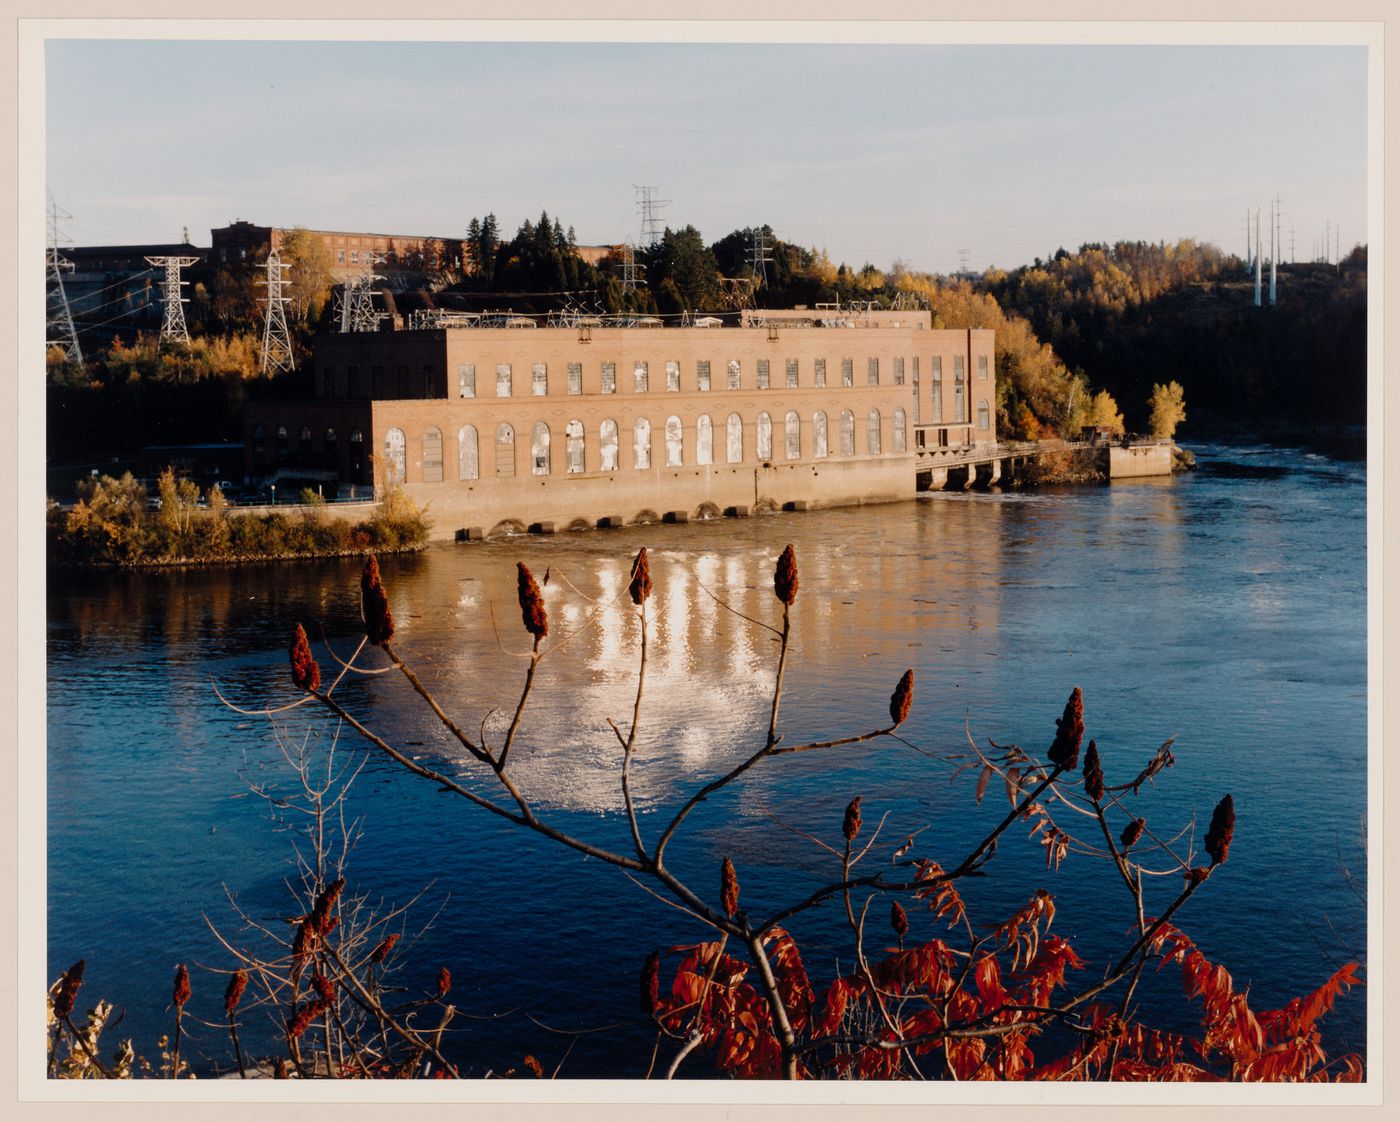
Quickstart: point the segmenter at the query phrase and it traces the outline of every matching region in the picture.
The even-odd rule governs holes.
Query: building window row
[[[690,464],[701,467],[721,462],[737,465],[745,460],[745,422],[739,413],[730,413],[723,422],[723,460],[717,460],[715,420],[705,413],[697,417],[690,441]],[[797,411],[789,411],[778,421],[767,412],[760,412],[754,420],[755,457],[760,461],[774,460],[774,425],[781,424],[782,459],[793,461],[803,458],[803,422]],[[662,425],[658,453],[665,468],[687,467],[685,430],[680,417],[672,414]],[[536,421],[530,431],[529,471],[536,476],[554,475],[555,467],[551,429],[545,421]],[[458,481],[474,481],[480,477],[480,440],[476,426],[464,425],[457,431]],[[574,418],[564,428],[563,474],[580,474],[587,470],[586,447],[589,439],[582,421]],[[388,428],[384,443],[385,479],[390,485],[406,481],[407,438],[403,428]],[[444,480],[443,433],[432,426],[421,437],[423,482],[440,482]],[[597,430],[598,452],[595,471],[612,472],[620,470],[618,422],[609,418],[602,421]],[[503,422],[495,428],[494,477],[503,478],[516,475],[515,428]],[[630,433],[633,470],[651,469],[654,455],[652,421],[644,417],[636,419]],[[810,418],[811,459],[825,459],[829,454],[829,424],[826,412],[816,411]],[[839,456],[856,456],[856,414],[846,409],[837,416]],[[868,410],[863,454],[881,455],[883,417],[878,409]],[[893,452],[904,452],[907,442],[907,419],[904,409],[895,409],[890,429]],[[255,448],[262,437],[260,425],[254,432]],[[362,439],[357,429],[350,440]]]
[[[458,397],[469,398],[476,397],[476,364],[464,363],[458,366]],[[531,389],[534,396],[548,395],[548,368],[546,363],[531,363]],[[497,365],[497,397],[510,397],[513,393],[512,364],[502,363]],[[633,368],[633,393],[646,393],[650,391],[649,363],[638,359]],[[617,393],[616,362],[606,361],[601,364],[600,392],[607,395]],[[666,392],[677,392],[682,389],[681,362],[669,359],[664,365]],[[583,394],[583,363],[571,362],[567,364],[567,394]],[[765,390],[773,387],[770,359],[758,359],[755,366],[754,389]],[[710,360],[698,360],[695,369],[695,390],[708,393],[712,386]],[[783,385],[789,389],[800,388],[800,359],[790,358],[784,361]],[[726,389],[742,389],[742,369],[739,359],[727,361]],[[811,386],[818,388],[827,387],[827,359],[813,359]],[[879,357],[868,357],[867,362],[867,386],[881,385],[881,366]],[[854,359],[844,357],[841,361],[841,387],[854,386]],[[906,358],[895,355],[892,365],[894,385],[905,385]],[[978,356],[978,380],[987,379],[989,367],[987,356]],[[933,355],[932,366],[935,384],[941,383],[942,358]],[[357,369],[352,366],[350,396],[358,396]],[[328,395],[333,384],[333,371],[326,370],[324,379]],[[955,356],[955,370],[962,371],[964,356]],[[914,359],[915,379],[917,383],[918,357]],[[425,378],[431,375],[431,367],[424,367]]]

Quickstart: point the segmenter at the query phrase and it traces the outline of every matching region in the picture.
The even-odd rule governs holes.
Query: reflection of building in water
[[[840,321],[796,310],[750,314],[740,326],[718,328],[596,325],[542,328],[518,316],[502,325],[321,336],[315,343],[312,400],[251,402],[245,413],[245,465],[250,478],[336,481],[345,489],[398,485],[431,512],[436,534],[552,522],[558,529],[591,527],[613,518],[629,523],[781,507],[835,505],[914,497],[916,449],[995,443],[994,333],[987,330],[934,330],[929,312],[872,311]]]

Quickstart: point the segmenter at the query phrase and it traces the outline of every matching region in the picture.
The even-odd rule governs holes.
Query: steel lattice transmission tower
[[[198,263],[199,258],[194,256],[147,256],[145,261],[154,266],[165,268],[162,299],[165,309],[161,332],[161,340],[170,340],[188,345],[189,338],[184,315],[183,304],[188,301],[182,294],[182,287],[189,283],[181,278],[180,269]]]
[[[60,232],[60,223],[70,221],[72,216],[58,209],[51,192],[48,196],[48,249],[46,255],[47,279],[49,283],[46,344],[61,347],[68,361],[76,362],[80,368],[84,363],[63,281],[63,273],[74,269],[73,263],[62,256],[59,249],[60,243],[67,245],[70,240]]]
[[[385,279],[371,271],[373,266],[384,262],[386,258],[380,254],[367,259],[364,274],[346,280],[341,305],[340,332],[377,332],[379,322],[385,315],[374,310],[372,282]]]
[[[748,263],[755,287],[767,286],[766,265],[773,262],[769,254],[772,247],[768,240],[766,227],[760,225],[751,229],[751,241]]]
[[[269,254],[266,263],[266,277],[257,282],[267,287],[265,322],[263,341],[262,369],[264,374],[294,370],[294,359],[285,308],[291,299],[283,293],[292,284],[284,274],[291,266],[281,262],[279,252],[274,248]]]
[[[623,272],[622,285],[624,293],[635,292],[639,286],[645,283],[639,274],[645,271],[645,265],[639,265],[636,259],[636,248],[629,239],[624,242],[622,249],[622,268]]]
[[[641,217],[641,234],[640,245],[651,246],[661,239],[663,230],[660,214],[660,210],[669,204],[671,200],[657,199],[654,193],[659,188],[655,185],[633,185],[639,196],[636,205]]]

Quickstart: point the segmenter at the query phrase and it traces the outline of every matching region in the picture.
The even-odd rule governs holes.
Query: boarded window
[[[666,467],[677,467],[682,465],[682,426],[679,417],[674,415],[667,418],[665,425]]]
[[[497,385],[497,397],[510,397],[512,393],[512,378],[511,365],[504,363],[496,366]]]
[[[800,417],[795,411],[790,411],[786,414],[784,422],[785,444],[785,454],[787,459],[791,460],[800,458]]]
[[[424,433],[422,453],[423,482],[441,482],[443,478],[443,444],[441,430],[435,427],[431,427]]]
[[[582,363],[572,362],[567,364],[567,392],[571,395],[578,395],[582,393]]]
[[[743,425],[741,417],[737,413],[733,413],[728,416],[726,428],[726,458],[728,463],[740,463],[743,458]]]
[[[634,467],[638,469],[645,469],[650,467],[651,459],[651,437],[650,424],[648,418],[638,418],[634,425]]]
[[[699,360],[697,363],[697,390],[703,392],[708,392],[711,388],[711,365],[709,360]]]
[[[987,355],[979,355],[977,358],[977,376],[978,380],[987,380],[989,371],[989,361]]]
[[[785,383],[787,388],[797,388],[799,383],[799,365],[797,359],[788,359],[786,362]]]
[[[818,410],[813,417],[812,429],[813,443],[813,458],[825,458],[828,454],[828,426],[826,413]]]
[[[876,356],[868,358],[868,373],[867,380],[869,385],[879,385],[880,381],[879,360]]]
[[[842,455],[849,456],[854,455],[854,415],[852,411],[846,410],[841,413],[840,426],[840,450]]]
[[[475,364],[461,364],[458,371],[459,397],[464,398],[472,398],[476,397],[475,376]]]
[[[977,412],[977,429],[985,431],[990,430],[990,413],[989,404],[986,399],[980,399],[978,403]]]
[[[965,378],[962,356],[956,356],[954,362],[954,386],[955,390],[954,413],[953,421],[967,421],[965,386]]]
[[[867,450],[869,455],[879,455],[881,451],[881,418],[878,409],[870,409],[868,416],[867,439]]]
[[[771,418],[767,412],[760,412],[757,418],[756,427],[756,456],[761,461],[769,461],[772,457],[772,425]]]
[[[905,359],[901,356],[897,356],[893,358],[893,381],[895,385],[901,385],[905,384]]]
[[[814,385],[817,387],[825,387],[827,383],[827,367],[825,358],[819,358],[814,361]]]
[[[513,477],[515,472],[514,430],[509,424],[503,423],[498,427],[496,437],[496,477],[501,478]]]
[[[459,480],[476,480],[479,475],[479,454],[477,430],[470,424],[459,429],[458,438],[459,466]]]
[[[943,400],[942,361],[941,356],[932,356],[931,361],[932,422],[940,424],[943,420]]]
[[[843,387],[849,387],[853,386],[853,359],[849,358],[842,358],[842,374],[841,383]]]
[[[678,361],[668,360],[665,365],[666,379],[666,391],[675,392],[680,390],[680,365]]]
[[[600,426],[600,437],[601,471],[616,471],[618,467],[619,454],[618,427],[615,421],[611,419],[605,419]]]
[[[637,361],[634,366],[634,391],[637,393],[644,393],[648,391],[648,364],[644,361]]]
[[[732,359],[728,361],[727,370],[727,388],[733,390],[741,388],[741,379],[740,364],[739,360]]]
[[[904,409],[896,409],[893,414],[892,427],[892,451],[896,453],[902,453],[906,451],[906,415]]]
[[[696,448],[695,457],[697,465],[709,465],[713,463],[713,430],[711,418],[706,414],[702,414],[696,420]]]
[[[548,425],[542,421],[538,421],[533,426],[531,443],[532,471],[534,475],[550,475],[550,445],[551,437]]]
[[[770,363],[765,358],[757,361],[757,388],[763,390],[769,389],[770,384]]]
[[[616,392],[616,366],[614,362],[607,361],[602,363],[601,372],[601,393],[606,394],[612,394]]]
[[[566,473],[581,473],[585,471],[585,434],[584,427],[581,421],[576,419],[569,422],[566,428]]]
[[[404,431],[395,427],[387,430],[385,442],[386,483],[396,484],[405,482],[406,458],[406,441]]]
[[[534,363],[532,367],[532,392],[534,396],[546,396],[548,391],[547,368],[546,363]]]

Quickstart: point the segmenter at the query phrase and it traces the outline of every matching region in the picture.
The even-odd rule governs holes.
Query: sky
[[[460,237],[471,218],[494,212],[506,233],[546,209],[588,245],[641,238],[636,185],[655,185],[666,225],[697,227],[707,241],[765,222],[785,241],[827,250],[834,262],[939,271],[1016,266],[1089,241],[1197,239],[1243,255],[1247,212],[1260,209],[1267,244],[1271,201],[1279,197],[1282,260],[1314,258],[1329,226],[1339,228],[1342,252],[1366,238],[1366,49],[1329,46],[992,46],[815,44],[140,41],[52,39],[45,45],[47,181],[76,245],[177,242],[186,226],[195,245],[209,245],[209,229],[242,218],[257,224]]]

